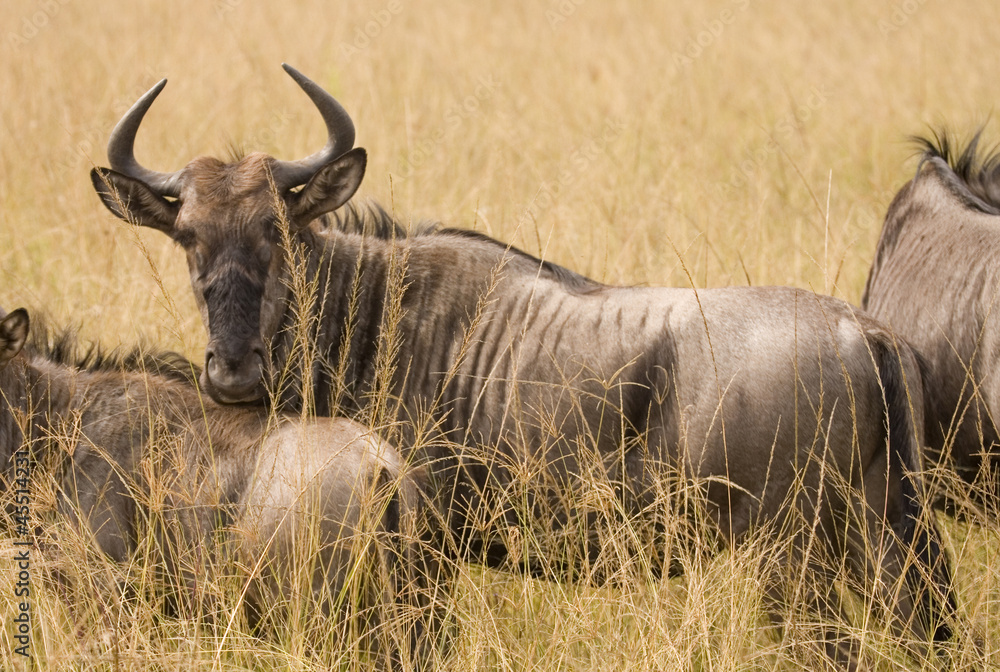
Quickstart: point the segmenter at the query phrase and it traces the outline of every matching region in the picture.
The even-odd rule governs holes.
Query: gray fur
[[[212,255],[227,265],[192,267],[192,274],[212,279],[193,283],[199,301],[209,305],[209,340],[237,354],[246,342],[269,343],[271,385],[284,408],[297,409],[309,401],[320,414],[365,412],[368,398],[398,399],[403,449],[428,466],[434,494],[451,535],[443,541],[456,556],[503,567],[517,562],[551,577],[553,562],[572,572],[581,562],[615,571],[602,555],[601,528],[613,523],[606,512],[587,504],[589,478],[596,465],[622,507],[613,516],[658,518],[669,482],[693,482],[703,486],[709,515],[724,543],[737,543],[761,524],[787,530],[802,522],[821,533],[823,553],[845,558],[858,581],[875,590],[906,574],[910,591],[892,597],[895,627],[929,639],[948,639],[951,630],[939,618],[954,615],[948,568],[931,521],[924,521],[917,446],[922,442],[920,375],[913,353],[868,316],[835,299],[788,288],[673,289],[608,287],[480,235],[437,228],[414,237],[379,237],[350,232],[359,228],[291,223],[307,277],[319,279],[307,341],[320,356],[305,363],[296,353],[300,337],[284,247],[275,244],[266,269],[230,252],[261,244],[260,227],[228,228],[226,211],[219,210],[192,234],[197,241],[222,241]],[[249,338],[242,330],[226,333],[225,303],[212,305],[213,283],[239,285],[240,278],[265,277],[259,305],[260,323],[274,326]],[[537,551],[509,558],[509,530],[528,526],[536,530]],[[379,390],[380,347],[396,347],[389,389]],[[827,651],[849,668],[855,664],[851,648],[831,633]],[[906,570],[907,547],[917,546],[925,572]],[[400,320],[390,329],[387,306],[398,300]],[[873,552],[882,558],[880,581],[872,582]],[[814,596],[816,607],[828,610],[834,598]],[[887,376],[901,381],[887,398]],[[850,494],[834,494],[838,483],[849,484]],[[526,468],[534,474],[526,483],[517,473]],[[642,553],[661,547],[654,538]],[[301,389],[307,372],[313,387]]]
[[[924,152],[917,176],[899,191],[888,209],[861,305],[903,337],[920,353],[924,369],[926,433],[931,459],[955,469],[964,480],[972,482],[982,475],[996,484],[998,435],[997,422],[1000,418],[1000,377],[996,364],[1000,359],[1000,268],[995,261],[1000,257],[1000,155],[994,153],[981,161],[977,155],[979,134],[955,157],[947,134],[941,134],[933,140],[920,140]]]
[[[186,249],[193,289],[209,335],[202,385],[216,400],[228,403],[273,400],[284,408],[373,416],[373,401],[400,430],[402,450],[426,466],[444,524],[442,544],[456,556],[497,566],[520,565],[558,579],[590,566],[594,579],[616,569],[601,542],[601,530],[623,518],[645,521],[657,533],[678,511],[664,494],[695,482],[704,494],[706,511],[724,543],[738,543],[760,525],[792,536],[798,522],[821,533],[823,552],[844,559],[858,582],[878,591],[905,575],[907,589],[891,597],[895,627],[926,639],[947,639],[952,612],[948,568],[931,521],[924,521],[917,446],[922,444],[920,373],[910,348],[898,343],[873,319],[832,298],[786,288],[679,289],[608,287],[474,232],[431,227],[410,238],[380,209],[370,213],[387,235],[371,235],[354,208],[315,223],[347,202],[361,182],[367,157],[357,148],[324,165],[299,192],[268,181],[273,158],[254,153],[228,164],[201,156],[180,171],[176,202],[140,180],[105,168],[91,171],[95,190],[116,216],[165,232]],[[663,537],[655,534],[632,549],[662,562]],[[832,634],[827,651],[849,668],[857,661]],[[300,276],[315,284],[315,296],[293,295],[293,261]],[[535,548],[511,549],[512,532],[528,528]],[[905,555],[914,546],[924,573],[906,570]],[[830,598],[816,594],[815,606],[830,609]],[[611,496],[594,498],[594,486]]]
[[[18,309],[0,322],[0,452],[8,465],[15,450],[26,444],[40,464],[60,463],[55,470],[62,512],[93,539],[95,548],[122,563],[134,554],[144,525],[158,538],[162,578],[177,589],[179,605],[191,605],[199,575],[234,560],[250,570],[246,600],[253,616],[273,628],[284,625],[287,602],[297,600],[296,572],[311,567],[313,597],[329,614],[344,597],[346,578],[360,566],[374,572],[371,587],[389,578],[382,591],[365,595],[359,608],[384,616],[398,594],[419,607],[421,575],[410,576],[429,557],[418,557],[418,545],[410,543],[421,507],[417,473],[406,468],[396,449],[365,428],[345,418],[319,418],[307,421],[257,410],[218,406],[186,381],[146,372],[116,370],[115,360],[86,354],[81,361],[90,368],[76,368],[59,359],[72,359],[66,339],[55,338],[55,357],[47,357],[36,345],[20,353],[27,331],[26,312]],[[176,367],[176,358],[128,356],[116,360],[121,366],[162,359]],[[160,506],[151,505],[148,498],[163,499]],[[19,428],[32,427],[26,438]]]

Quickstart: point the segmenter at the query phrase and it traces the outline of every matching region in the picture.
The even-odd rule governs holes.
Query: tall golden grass
[[[967,134],[993,112],[1000,6],[988,2],[782,3],[765,0],[727,0],[698,3],[546,1],[527,3],[391,0],[356,3],[297,2],[294,6],[233,0],[139,4],[69,0],[13,1],[0,9],[0,234],[1,306],[45,309],[57,323],[77,323],[86,337],[111,345],[143,338],[198,358],[206,342],[180,251],[158,233],[131,229],[104,211],[89,182],[88,170],[105,163],[104,144],[120,113],[162,76],[171,80],[138,134],[137,155],[146,166],[171,171],[200,153],[225,156],[233,145],[293,159],[315,150],[325,137],[316,111],[278,66],[288,61],[329,89],[351,112],[370,158],[361,197],[373,197],[404,219],[432,218],[483,231],[605,282],[656,285],[791,284],[858,301],[886,206],[915,168],[905,136],[942,125]],[[614,587],[559,584],[461,566],[453,596],[441,599],[457,627],[455,646],[443,653],[453,669],[800,670],[802,643],[816,632],[790,605],[791,627],[779,634],[762,613],[758,566],[772,552],[763,540],[715,558],[683,553],[684,579],[655,581],[636,563]],[[224,638],[210,621],[165,618],[154,602],[133,617],[37,586],[33,651],[38,669],[320,669],[361,664],[333,646],[318,653],[294,624],[276,641],[261,641],[239,627]],[[948,652],[957,661],[997,666],[1000,629],[999,525],[971,504],[962,523],[943,518],[962,614],[984,642],[978,649],[966,632]],[[880,669],[911,669],[899,642],[869,619],[859,603],[850,624]],[[25,667],[8,645],[15,611],[13,547],[0,541],[0,667]],[[83,554],[84,541],[68,538],[84,578],[143,571],[144,555],[125,569]],[[50,504],[41,487],[37,505]]]

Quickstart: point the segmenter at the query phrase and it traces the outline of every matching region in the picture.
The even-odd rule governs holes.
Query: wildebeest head
[[[19,354],[26,341],[29,327],[28,313],[21,307],[8,314],[0,308],[0,367],[2,367]]]
[[[113,130],[107,147],[111,169],[95,168],[90,177],[105,205],[121,219],[165,232],[185,249],[193,288],[209,337],[202,383],[213,398],[224,403],[255,401],[265,394],[266,342],[277,328],[286,290],[281,279],[285,256],[278,222],[287,221],[292,232],[342,205],[354,194],[364,175],[367,154],[361,148],[353,149],[355,130],[349,115],[332,96],[292,67],[282,65],[321,111],[329,134],[325,148],[299,161],[284,161],[256,152],[230,164],[210,157],[198,157],[176,173],[162,173],[146,169],[137,162],[133,152],[134,138],[143,116],[166,83],[163,79],[135,103]]]

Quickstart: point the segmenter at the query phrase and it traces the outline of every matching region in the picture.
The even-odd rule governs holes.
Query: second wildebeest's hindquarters
[[[1000,270],[1000,162],[996,153],[981,160],[977,154],[979,134],[956,156],[946,134],[920,143],[924,151],[917,175],[897,193],[888,209],[861,305],[907,340],[921,356],[925,384],[926,432],[932,462],[939,462],[957,473],[967,483],[979,482],[972,492],[992,492],[994,501],[1000,486],[1000,462],[997,458],[1000,409]],[[970,488],[959,484],[954,497],[960,502],[969,496]]]
[[[106,363],[79,369],[46,354],[44,334],[18,356],[28,324],[24,311],[15,311],[0,322],[1,426],[32,427],[26,439],[39,463],[52,466],[62,511],[99,551],[119,562],[130,562],[141,549],[175,609],[198,617],[229,604],[213,586],[237,584],[231,598],[248,606],[251,621],[280,637],[291,621],[326,639],[316,628],[343,630],[338,639],[366,652],[380,668],[428,654],[429,594],[422,581],[433,575],[432,558],[416,541],[423,509],[415,473],[403,463],[395,449],[365,428],[344,418],[297,419],[261,410],[223,407],[202,396],[193,385],[151,373],[117,371]],[[22,442],[19,431],[3,431],[2,452],[9,456]],[[136,362],[155,364],[153,356]]]
[[[770,530],[813,570],[822,555],[844,560],[854,580],[889,608],[894,629],[925,640],[946,638],[952,613],[948,571],[932,520],[924,516],[918,449],[922,439],[920,375],[909,348],[892,340],[878,323],[839,300],[787,288],[676,289],[607,287],[475,232],[430,228],[412,236],[382,211],[349,208],[313,223],[348,200],[363,179],[365,152],[338,143],[333,128],[350,122],[324,111],[333,151],[305,182],[268,181],[268,169],[283,174],[282,163],[257,153],[230,164],[199,158],[164,180],[148,180],[131,153],[135,130],[159,88],[144,96],[117,126],[108,145],[112,168],[92,171],[94,186],[111,211],[129,221],[163,231],[186,249],[193,289],[209,333],[203,384],[212,396],[226,402],[260,400],[268,393],[285,408],[313,407],[321,414],[345,411],[399,423],[402,449],[427,468],[444,521],[444,545],[457,556],[502,567],[520,563],[556,579],[578,571],[600,580],[617,570],[603,532],[626,520],[649,528],[627,544],[653,561],[666,553],[663,532],[677,512],[675,493],[692,491],[724,543],[739,543],[757,527]],[[852,658],[830,633],[830,653],[850,667]],[[296,277],[315,281],[313,293],[293,293]],[[829,612],[834,598],[815,593],[813,605]]]
[[[394,448],[376,438],[369,430],[359,437],[357,424],[340,421],[340,427],[326,428],[322,418],[305,423],[287,423],[269,435],[257,456],[253,478],[241,496],[238,545],[243,559],[262,579],[251,584],[248,598],[256,612],[275,628],[284,626],[287,617],[310,620],[309,606],[318,601],[301,598],[319,594],[319,604],[326,613],[354,604],[362,619],[342,624],[356,629],[344,633],[344,641],[371,640],[370,649],[380,638],[393,642],[392,648],[407,649],[407,643],[421,647],[418,656],[430,655],[426,619],[430,618],[426,581],[438,578],[438,565],[419,543],[422,503],[419,480],[409,473]],[[332,445],[338,450],[334,460],[330,455]],[[274,604],[290,605],[275,612]],[[396,601],[405,608],[392,609]]]

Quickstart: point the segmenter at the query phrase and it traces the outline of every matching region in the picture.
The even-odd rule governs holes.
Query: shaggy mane
[[[961,151],[945,130],[933,131],[931,138],[917,136],[912,139],[921,151],[921,161],[917,173],[927,161],[943,162],[949,169],[951,180],[947,174],[942,175],[945,179],[947,186],[969,206],[986,214],[1000,215],[1000,148],[995,147],[981,157],[979,150],[979,144],[983,130],[981,126]]]
[[[512,254],[527,260],[539,266],[546,272],[550,274],[567,287],[578,290],[582,290],[599,286],[595,281],[569,269],[549,261],[545,261],[513,246],[506,244],[478,231],[463,229],[444,228],[435,232],[439,234],[449,235],[481,241],[500,247]]]
[[[441,230],[441,225],[436,221],[422,220],[413,224],[409,229],[377,203],[372,200],[359,204],[351,201],[332,213],[322,216],[319,221],[328,228],[335,228],[342,232],[374,237],[385,240],[431,235]]]
[[[431,236],[447,236],[471,239],[487,243],[500,247],[518,257],[528,260],[537,265],[567,286],[577,289],[582,289],[596,285],[594,281],[571,270],[548,261],[544,261],[526,252],[495,239],[475,230],[444,227],[439,222],[428,220],[420,221],[408,229],[376,202],[370,201],[360,205],[350,202],[340,209],[321,218],[326,227],[334,227],[343,232],[374,237],[385,240]]]
[[[177,352],[162,350],[143,344],[106,349],[98,343],[82,342],[76,329],[72,327],[52,328],[45,317],[32,312],[29,337],[24,349],[32,354],[46,359],[56,364],[68,366],[88,372],[135,372],[147,373],[195,386],[201,373],[200,367]]]

